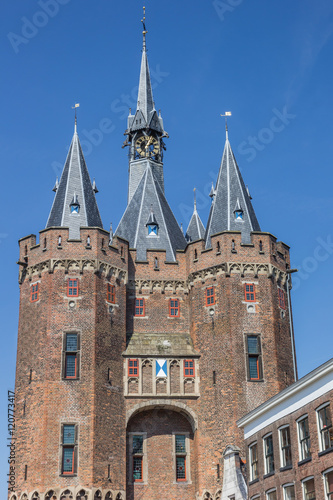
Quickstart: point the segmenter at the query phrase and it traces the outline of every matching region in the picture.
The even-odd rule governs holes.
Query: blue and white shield
[[[167,360],[165,359],[157,359],[156,362],[156,377],[161,378],[166,378],[167,376]]]

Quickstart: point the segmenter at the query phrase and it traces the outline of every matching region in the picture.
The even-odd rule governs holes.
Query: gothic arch
[[[215,500],[221,500],[222,495],[222,491],[220,490],[218,490],[215,495]]]
[[[113,500],[113,496],[111,491],[108,491],[105,496],[105,500]]]
[[[94,495],[94,500],[102,500],[102,494],[100,490],[97,490]]]
[[[184,415],[190,423],[194,433],[198,427],[198,420],[197,416],[193,410],[188,406],[184,403],[180,403],[175,401],[171,401],[167,399],[161,399],[159,400],[152,400],[136,404],[134,407],[127,411],[126,420],[126,426],[131,418],[135,415],[141,412],[153,409],[160,409],[158,408],[168,409],[172,411],[178,412]]]
[[[40,496],[38,492],[39,491],[34,491],[31,497],[31,500],[40,500],[41,497]]]
[[[68,489],[67,489],[63,491],[60,496],[60,500],[73,500],[74,498],[73,492]]]
[[[57,497],[54,491],[55,490],[49,490],[45,495],[45,500],[57,500]]]
[[[82,489],[81,490],[80,489],[76,495],[76,500],[88,500],[88,494],[86,490]]]

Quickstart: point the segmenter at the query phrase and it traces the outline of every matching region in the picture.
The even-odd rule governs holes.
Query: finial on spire
[[[75,103],[75,105],[71,108],[74,109],[75,109],[75,133],[77,133],[77,108],[81,106],[80,105],[79,103]]]
[[[194,193],[194,209],[196,212],[197,208],[196,195],[196,188],[193,189]]]
[[[219,116],[224,117],[225,117],[226,127],[226,139],[228,139],[228,129],[227,118],[228,116],[232,116],[232,113],[230,112],[225,112],[225,114],[222,114]]]
[[[143,49],[145,52],[146,48],[146,34],[149,32],[146,29],[145,22],[146,18],[145,15],[146,11],[146,7],[144,6],[143,6],[143,19],[141,21],[143,25]]]

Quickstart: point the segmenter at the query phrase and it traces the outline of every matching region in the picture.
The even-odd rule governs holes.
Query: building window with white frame
[[[273,439],[272,434],[270,434],[265,437],[264,438],[264,448],[265,468],[265,474],[275,473],[274,472],[274,460],[273,443]]]
[[[290,426],[286,426],[279,429],[280,447],[281,462],[281,466],[282,468],[291,466],[292,464],[291,444],[290,433]]]
[[[319,434],[320,447],[320,451],[325,451],[333,447],[333,433],[332,420],[330,408],[330,404],[326,404],[317,409],[318,424]]]
[[[323,472],[324,481],[325,491],[325,499],[330,500],[332,500],[333,498],[333,468],[327,471]]]
[[[295,500],[295,488],[294,484],[288,484],[283,486],[283,491],[284,497],[283,495],[283,500]]]
[[[250,474],[250,481],[253,481],[259,478],[258,470],[258,452],[257,441],[249,446],[249,454]]]
[[[272,489],[274,490],[270,490],[266,492],[266,500],[277,500],[277,496],[276,489]]]
[[[311,458],[310,438],[309,429],[308,416],[305,416],[298,420],[298,427],[299,445],[300,457],[300,461],[310,458]]]
[[[303,489],[303,494],[304,500],[316,500],[315,488],[314,477],[310,477],[305,479],[304,479],[302,483]]]

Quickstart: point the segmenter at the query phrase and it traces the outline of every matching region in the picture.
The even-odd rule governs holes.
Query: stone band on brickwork
[[[126,495],[124,491],[115,490],[98,488],[88,489],[81,486],[74,487],[61,488],[57,487],[53,488],[48,488],[43,494],[36,489],[29,493],[24,491],[20,496],[18,493],[13,493],[9,496],[9,500],[75,500],[126,500]]]
[[[45,270],[51,274],[57,269],[63,269],[66,275],[70,271],[74,271],[83,274],[83,270],[90,270],[96,273],[103,273],[108,277],[113,276],[117,279],[123,280],[127,284],[127,270],[121,269],[115,266],[97,259],[49,259],[32,266],[24,266],[20,269],[19,276],[19,283],[21,284],[25,278],[31,279],[36,274],[40,277]]]

